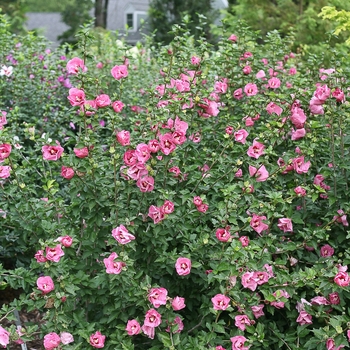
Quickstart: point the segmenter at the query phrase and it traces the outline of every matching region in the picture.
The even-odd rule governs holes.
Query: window
[[[147,20],[147,12],[141,11],[136,11],[132,9],[131,10],[130,6],[125,14],[126,15],[125,20],[125,24],[127,27],[129,31],[134,32],[138,31],[143,25]]]
[[[126,16],[126,24],[129,30],[130,29],[134,29],[134,17],[133,13],[127,13]]]

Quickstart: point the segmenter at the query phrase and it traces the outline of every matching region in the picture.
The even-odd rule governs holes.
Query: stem
[[[7,317],[9,314],[14,312],[16,308],[14,308],[10,310],[0,319],[0,322],[7,318]]]
[[[284,339],[280,338],[276,332],[270,327],[269,328],[278,338],[279,339],[284,343],[289,350],[292,350],[288,344],[286,343]]]

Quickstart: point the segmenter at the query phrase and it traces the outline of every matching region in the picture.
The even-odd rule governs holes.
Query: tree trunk
[[[96,0],[95,3],[95,27],[99,27],[106,28],[107,24],[107,16],[108,0]]]

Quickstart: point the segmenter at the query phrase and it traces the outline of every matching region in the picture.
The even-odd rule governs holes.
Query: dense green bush
[[[331,67],[320,67],[318,58],[313,56],[306,65],[290,49],[290,43],[274,33],[267,35],[264,45],[257,45],[253,34],[238,22],[234,33],[225,34],[215,50],[203,39],[194,42],[180,25],[175,27],[176,37],[169,47],[147,45],[132,48],[108,36],[92,38],[88,27],[80,32],[80,51],[69,54],[63,74],[57,67],[62,64],[59,53],[52,53],[48,68],[54,78],[64,74],[73,86],[69,89],[58,86],[53,105],[42,94],[52,95],[52,89],[33,89],[31,78],[24,79],[26,70],[33,62],[33,55],[23,55],[23,65],[13,65],[13,74],[0,76],[1,108],[7,115],[0,131],[1,180],[0,205],[4,253],[21,252],[15,269],[2,269],[3,285],[25,289],[20,299],[1,309],[7,317],[13,308],[38,309],[44,311],[46,321],[42,330],[46,349],[84,349],[93,347],[111,349],[296,349],[335,349],[342,345],[347,346],[349,288],[350,278],[346,271],[349,260],[347,215],[349,211],[348,173],[349,121],[347,109],[349,70],[336,51]],[[17,60],[16,42],[2,30],[6,49]],[[0,328],[0,342],[19,339],[14,327],[9,330]],[[56,113],[56,123],[42,122],[43,113],[35,114],[38,110]],[[30,37],[20,50],[41,49]],[[20,98],[31,91],[33,103]],[[26,114],[30,122],[30,130],[22,125]],[[9,66],[4,54],[2,64]]]

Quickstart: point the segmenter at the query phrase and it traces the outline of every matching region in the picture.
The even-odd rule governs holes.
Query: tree
[[[92,0],[74,0],[69,2],[69,3],[61,13],[62,18],[63,22],[67,24],[70,28],[57,38],[63,42],[67,42],[73,44],[77,42],[75,35],[78,30],[83,24],[92,19],[90,13],[91,9],[93,8],[94,4]]]
[[[210,25],[218,14],[213,9],[212,4],[213,0],[193,0],[189,1],[177,0],[151,0],[149,12],[149,24],[152,31],[155,31],[155,40],[158,42],[168,43],[172,40],[173,36],[170,32],[173,25],[180,23],[185,13],[191,17],[191,22],[187,28],[191,34],[198,38],[202,30],[198,28],[199,20],[197,14],[203,15],[208,18],[204,28],[205,35],[209,41],[211,36],[210,31]]]
[[[95,3],[95,26],[98,27],[106,28],[107,22],[107,12],[108,4],[109,0],[96,0]]]
[[[350,2],[346,2],[341,0],[285,0],[281,1],[275,0],[231,0],[231,5],[226,17],[226,22],[231,23],[235,23],[239,19],[243,20],[254,30],[260,30],[261,36],[265,36],[269,32],[276,29],[280,32],[282,36],[286,36],[293,31],[295,39],[295,49],[304,46],[313,46],[316,50],[318,45],[329,37],[326,35],[334,28],[334,24],[330,21],[324,21],[318,15],[323,7],[329,5],[335,6],[341,10],[350,10]],[[343,41],[340,38],[339,42]]]
[[[24,0],[0,0],[0,11],[5,14],[8,18],[10,25],[10,31],[13,33],[19,34],[25,32],[24,25],[26,18],[25,14],[26,10],[26,4]]]

